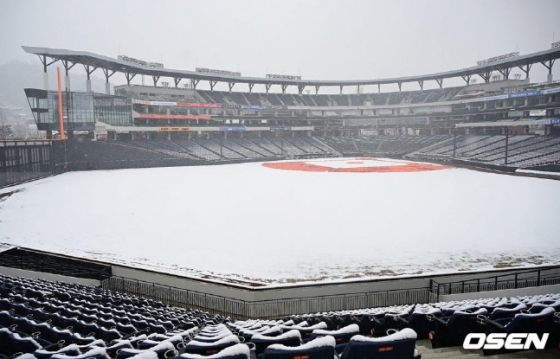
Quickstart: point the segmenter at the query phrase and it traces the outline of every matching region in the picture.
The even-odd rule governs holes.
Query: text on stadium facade
[[[164,66],[162,63],[152,62],[148,62],[123,55],[118,55],[118,59],[122,61],[127,62],[133,63],[138,65],[150,67],[155,68],[164,68]]]
[[[519,52],[514,52],[507,54],[498,56],[483,60],[479,61],[477,61],[477,65],[483,65],[503,60],[510,58],[519,56]]]
[[[266,78],[277,79],[297,80],[301,80],[302,79],[301,76],[293,75],[274,74],[266,74]]]
[[[225,70],[221,70],[205,68],[197,68],[196,67],[195,72],[203,73],[207,73],[221,75],[235,77],[241,77],[241,73],[239,72],[234,72]]]

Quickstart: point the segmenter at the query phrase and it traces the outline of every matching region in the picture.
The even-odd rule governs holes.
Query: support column
[[[96,67],[92,67],[94,68],[90,69],[90,65],[83,65],[86,71],[87,76],[86,83],[86,91],[88,92],[92,92],[92,89],[90,75],[98,68]]]
[[[548,69],[547,83],[552,83],[553,78],[552,73],[552,69],[555,62],[555,59],[548,61],[548,65],[546,62],[543,61],[540,63]]]
[[[46,55],[38,55],[39,58],[43,65],[44,75],[44,88],[47,92],[49,89],[49,85],[48,76],[47,67],[57,61],[56,59],[50,62],[47,62]]]
[[[109,78],[114,75],[116,71],[109,72],[111,71],[108,69],[103,68],[102,70],[103,70],[105,77],[106,81],[105,86],[105,93],[109,95],[110,95],[110,87]]]
[[[45,71],[43,75],[44,83],[44,90],[48,91],[49,89],[49,84],[48,73],[46,72]]]

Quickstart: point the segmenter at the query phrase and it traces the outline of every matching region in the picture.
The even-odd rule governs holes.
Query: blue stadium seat
[[[249,347],[245,344],[235,344],[235,345],[225,348],[215,354],[209,355],[204,355],[188,353],[181,354],[177,359],[218,359],[216,358],[225,359],[250,359],[250,351]]]
[[[384,337],[371,338],[360,335],[354,336],[346,345],[340,357],[342,359],[374,359],[378,358],[387,359],[412,359],[420,357],[415,347],[417,336],[415,331],[409,328],[406,328],[398,332]]]
[[[302,345],[298,346],[286,346],[282,344],[273,344],[267,347],[259,358],[260,359],[292,359],[296,358],[315,359],[335,358],[335,341],[333,337],[329,336],[325,336],[323,337],[317,338]]]
[[[446,347],[462,345],[467,334],[478,332],[485,332],[485,328],[483,326],[478,320],[478,316],[483,315],[487,315],[488,311],[483,308],[471,313],[460,311],[455,311],[451,317],[447,320],[431,315],[429,317],[435,327],[430,331],[429,338],[431,342],[432,348]]]
[[[296,330],[291,330],[289,331],[277,336],[270,336],[258,334],[252,335],[251,342],[255,344],[255,350],[257,355],[263,353],[265,349],[269,346],[273,344],[280,344],[293,347],[301,345],[301,334]]]

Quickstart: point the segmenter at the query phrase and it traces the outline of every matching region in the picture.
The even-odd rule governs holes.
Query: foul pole
[[[67,170],[68,168],[67,151],[66,146],[65,135],[63,115],[62,98],[61,82],[60,69],[61,68],[57,67],[58,89],[58,98],[59,112],[60,140],[64,141],[64,158],[65,162],[64,165],[64,169]]]

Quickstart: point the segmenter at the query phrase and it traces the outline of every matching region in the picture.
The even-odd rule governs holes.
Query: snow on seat
[[[221,350],[227,347],[235,345],[241,343],[238,337],[232,334],[226,337],[222,338],[217,341],[213,342],[204,342],[198,341],[194,339],[189,342],[185,347],[185,353],[197,354],[206,355],[216,354]]]
[[[359,335],[354,336],[346,345],[341,355],[341,359],[367,359],[371,358],[404,359],[411,359],[415,358],[417,354],[415,346],[417,335],[415,331],[409,328],[405,328],[400,331],[384,337],[380,337],[372,338]]]
[[[512,317],[519,313],[523,310],[527,310],[527,306],[521,303],[516,306],[512,308],[495,308],[492,312],[489,317],[489,319],[494,320],[502,318]]]
[[[258,355],[264,352],[267,347],[273,344],[282,344],[288,346],[299,346],[301,343],[301,333],[297,330],[291,330],[289,331],[277,336],[268,336],[261,334],[256,334],[252,336],[251,341],[255,346],[256,354]]]
[[[158,359],[158,354],[155,352],[150,350],[146,350],[142,352],[135,355],[131,357],[128,358],[132,359]]]
[[[76,356],[81,354],[80,347],[76,344],[70,344],[60,349],[55,351],[51,351],[44,349],[39,349],[33,352],[33,355],[38,359],[47,359],[51,357],[52,355],[57,354],[64,354],[68,356]]]
[[[310,339],[326,336],[332,336],[337,344],[347,343],[353,336],[359,334],[360,330],[359,326],[356,324],[351,324],[337,330],[331,330],[317,329],[313,330],[312,335],[311,333]]]
[[[177,353],[174,346],[171,342],[161,342],[155,346],[145,350],[137,349],[122,349],[117,353],[116,359],[123,359],[132,357],[145,352],[153,352],[157,354],[158,359],[165,359],[171,356],[176,356]]]
[[[66,355],[62,354],[56,354],[51,356],[51,359],[66,359],[70,358],[75,359],[86,359],[90,358],[99,359],[111,359],[109,355],[106,352],[105,348],[96,347],[92,347],[91,349],[84,353],[79,355],[70,357]]]
[[[250,359],[250,351],[249,347],[245,344],[236,344],[225,348],[215,354],[208,355],[204,355],[188,353],[181,354],[178,358],[191,359],[213,359],[217,358],[238,359]]]
[[[262,331],[245,331],[245,330],[240,333],[245,339],[245,341],[249,341],[253,336],[257,334],[269,336],[274,335],[272,336],[281,335],[283,331],[282,330],[279,326],[272,326],[274,327],[269,327],[266,329]]]
[[[313,331],[319,329],[326,329],[328,325],[324,322],[320,322],[312,326],[302,328],[298,327],[291,327],[299,331],[302,337],[302,339],[305,338],[309,338],[312,334]]]
[[[212,335],[202,335],[202,333],[197,334],[193,339],[193,340],[203,342],[215,342],[223,338],[233,335],[232,331],[227,330],[226,331],[220,332],[216,334]]]
[[[326,336],[324,337],[320,337],[299,346],[286,346],[282,344],[273,344],[266,348],[262,355],[261,359],[292,359],[296,358],[315,359],[335,358],[335,346],[336,344],[334,338],[330,336]]]

